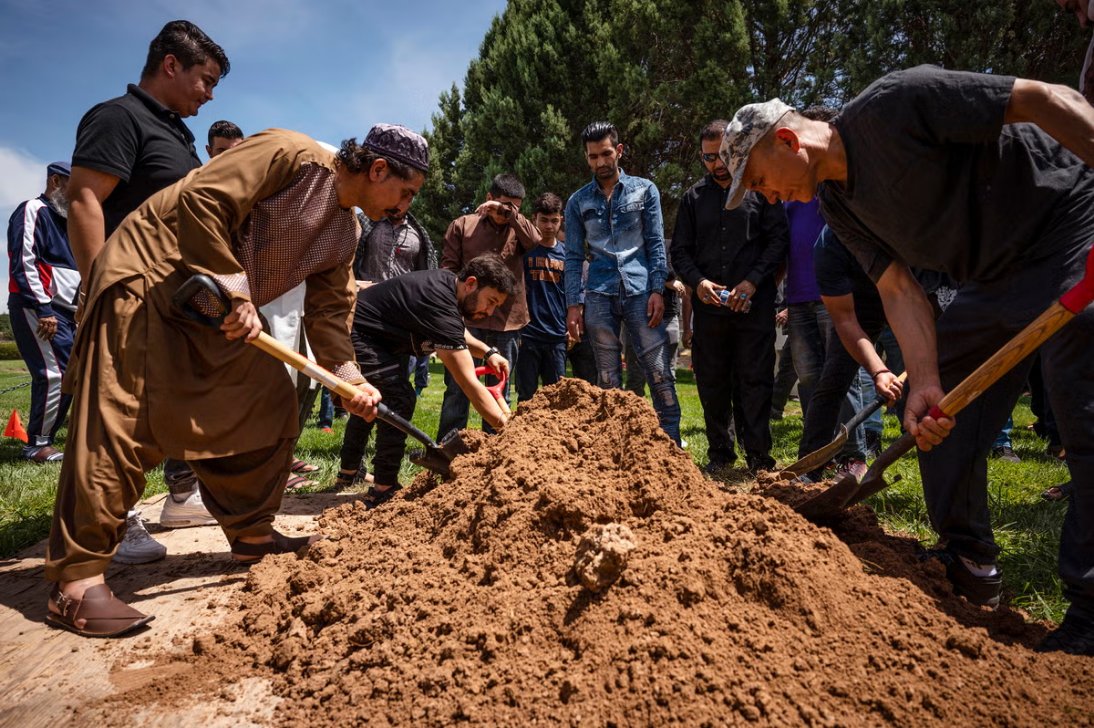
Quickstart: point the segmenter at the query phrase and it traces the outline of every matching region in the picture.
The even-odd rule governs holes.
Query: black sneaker
[[[936,559],[945,565],[947,578],[951,583],[955,594],[963,597],[971,603],[982,606],[998,607],[1000,600],[1002,581],[1002,571],[997,568],[995,574],[990,576],[978,576],[968,569],[960,557],[946,549],[927,550],[920,558],[924,559]]]
[[[1073,609],[1069,609],[1062,623],[1034,649],[1039,652],[1061,652],[1074,655],[1094,656],[1094,617],[1080,613]]]
[[[748,456],[746,459],[747,469],[749,473],[754,474],[764,470],[769,471],[776,469],[776,464],[774,459],[768,455],[760,456]]]
[[[717,476],[733,466],[733,461],[717,458],[711,460],[701,469],[704,474],[710,476]]]
[[[1016,462],[1021,462],[1021,458],[1014,453],[1013,449],[1009,446],[1002,446],[1000,447],[993,447],[991,453],[993,458],[999,459],[1004,461],[1018,463]]]

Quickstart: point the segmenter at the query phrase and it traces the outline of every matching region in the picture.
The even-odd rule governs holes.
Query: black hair
[[[800,116],[814,121],[831,122],[839,113],[839,109],[821,105],[815,105],[798,112]]]
[[[422,172],[414,167],[359,145],[354,137],[343,141],[337,155],[338,160],[352,173],[367,172],[377,159],[384,159],[392,173],[400,179],[410,180]]]
[[[563,209],[563,204],[561,198],[557,195],[551,192],[544,192],[535,199],[532,206],[532,210],[533,214],[539,213],[542,214],[561,214]]]
[[[227,76],[230,70],[230,63],[224,50],[207,36],[198,26],[186,20],[176,20],[167,23],[150,43],[146,63],[141,74],[142,79],[150,78],[156,74],[164,58],[170,54],[179,59],[184,69],[188,69],[195,65],[204,63],[211,58],[217,62],[220,67],[220,78]]]
[[[605,121],[594,121],[587,126],[583,131],[581,136],[583,144],[591,142],[598,142],[610,136],[612,146],[619,145],[619,136],[618,131],[613,123]]]
[[[502,173],[495,176],[490,186],[489,193],[495,197],[503,196],[523,200],[526,194],[526,190],[519,178],[514,173]]]
[[[218,120],[209,127],[208,134],[208,145],[212,147],[214,138],[239,139],[243,139],[244,135],[240,127],[231,121],[223,120]]]
[[[729,124],[727,120],[721,119],[717,119],[710,122],[701,129],[699,137],[700,147],[703,141],[721,140],[725,131]]]
[[[491,287],[508,296],[514,295],[516,287],[516,280],[514,274],[503,261],[500,256],[494,253],[485,253],[469,261],[458,274],[458,280],[463,281],[472,276],[476,278],[479,288]]]

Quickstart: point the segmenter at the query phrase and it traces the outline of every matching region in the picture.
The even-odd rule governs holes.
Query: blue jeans
[[[1007,447],[1012,447],[1011,433],[1013,429],[1013,417],[1011,416],[997,435],[992,445],[992,449]]]
[[[430,359],[429,355],[424,355],[419,357],[409,356],[408,375],[412,377],[415,390],[417,394],[427,387],[429,382],[429,363]]]
[[[807,415],[813,392],[818,382],[825,363],[828,338],[832,326],[830,318],[822,303],[818,301],[793,304],[788,305],[788,329],[794,366],[799,382],[799,397],[803,415]]]
[[[320,400],[320,405],[317,420],[317,427],[321,429],[332,427],[334,415],[334,407],[332,398],[329,390],[325,387],[321,387]]]
[[[668,335],[663,320],[656,328],[649,328],[646,314],[648,294],[630,296],[616,295],[612,296],[591,291],[586,294],[584,315],[586,331],[592,346],[597,365],[599,387],[607,389],[622,388],[622,376],[620,331],[624,326],[650,387],[653,404],[663,430],[679,445],[681,411],[675,388],[675,373],[671,367]]]
[[[467,428],[470,402],[450,373],[446,369],[444,378],[446,387],[442,404],[437,441],[443,440],[450,431]],[[494,346],[509,362],[511,373],[516,370],[520,340],[520,330],[498,331],[467,327],[471,334],[488,346]],[[503,393],[507,403],[510,399],[511,378],[506,384]],[[483,432],[494,433],[493,427],[483,422]],[[492,385],[497,381],[493,376],[486,376],[486,385]],[[476,366],[481,365],[481,361],[476,359]]]
[[[546,342],[523,338],[520,345],[520,351],[514,377],[519,402],[524,402],[532,398],[540,385],[548,386],[556,383],[565,375],[566,361],[566,344],[564,340],[556,343]]]

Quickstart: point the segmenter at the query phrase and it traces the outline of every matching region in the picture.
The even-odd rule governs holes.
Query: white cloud
[[[16,206],[25,200],[33,198],[42,193],[45,187],[46,174],[45,170],[47,163],[37,160],[21,150],[0,146],[0,211],[5,221]]]

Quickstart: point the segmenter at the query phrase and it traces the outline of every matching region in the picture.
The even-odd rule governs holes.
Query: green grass
[[[1024,427],[1034,420],[1025,401],[1014,412],[1015,427],[1013,437],[1015,450],[1024,460],[1020,463],[989,461],[990,497],[997,541],[1004,550],[1001,559],[1006,589],[1012,603],[1026,609],[1035,619],[1060,620],[1066,607],[1056,572],[1059,533],[1067,504],[1045,502],[1039,497],[1042,490],[1067,480],[1067,467],[1044,454],[1044,444]],[[59,465],[36,466],[20,459],[20,442],[6,438],[0,441],[0,559],[47,536]],[[903,478],[870,501],[888,530],[910,534],[929,545],[934,539],[926,517],[921,483],[914,455],[907,455],[886,472]],[[331,485],[338,468],[338,455],[345,423],[336,420],[333,434],[321,433],[312,420],[300,438],[296,455],[322,468],[311,476],[321,490]],[[677,388],[683,413],[681,430],[693,460],[700,466],[707,462],[707,446],[702,413],[691,371],[680,370]],[[800,409],[792,401],[783,420],[771,422],[775,444],[773,455],[782,465],[795,460],[801,429]],[[431,436],[436,433],[444,385],[439,363],[432,363],[430,385],[423,393],[414,416],[414,423]],[[5,421],[12,408],[18,408],[25,420],[29,406],[29,387],[23,387],[0,395],[0,409]],[[30,379],[20,361],[0,361],[0,391]],[[146,496],[164,491],[160,469],[149,474]],[[885,416],[885,436],[887,444],[899,435],[897,419]],[[404,459],[400,479],[407,483],[419,470]],[[471,426],[478,427],[480,418],[472,412]],[[371,445],[365,457],[371,459]]]

